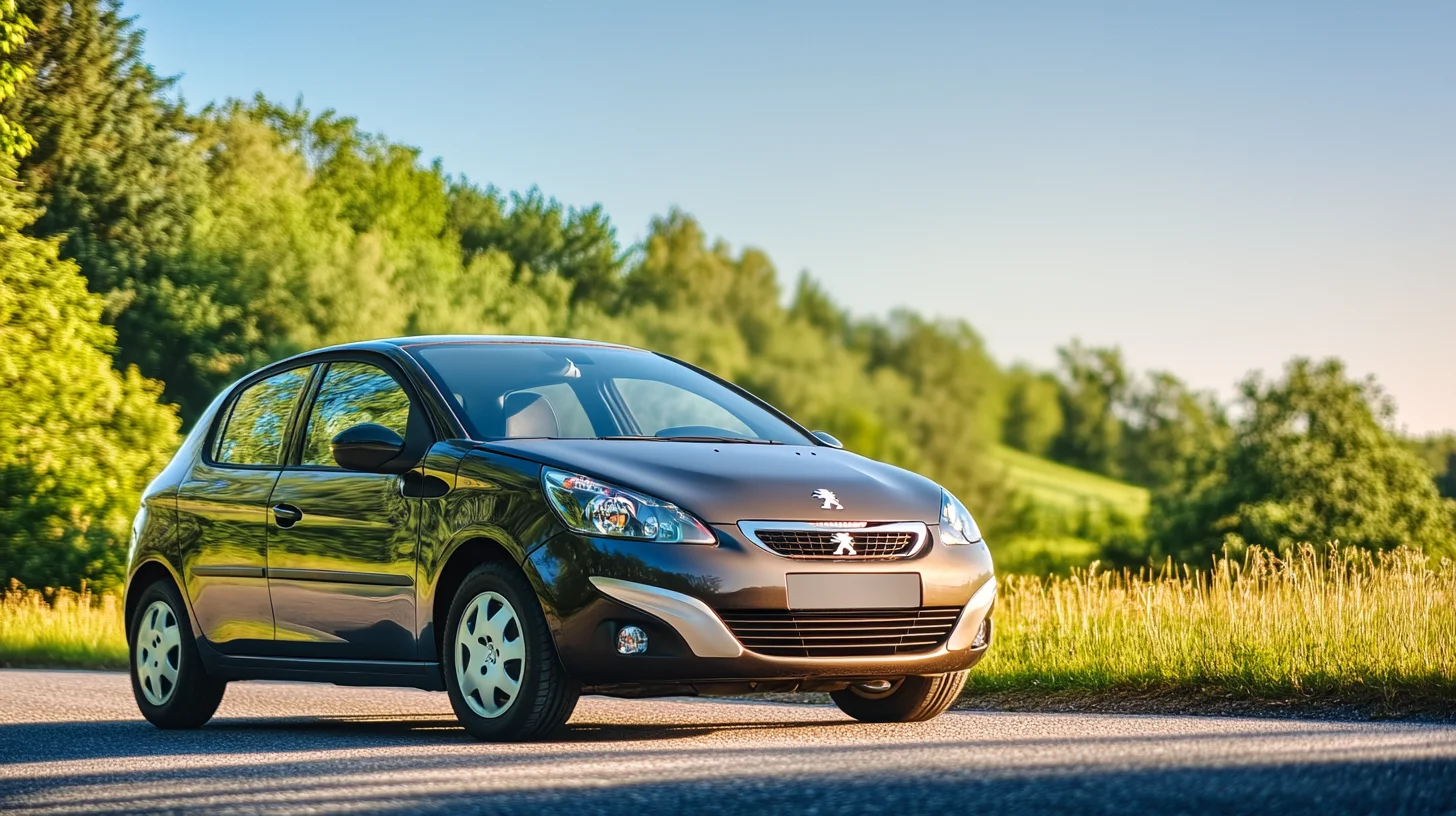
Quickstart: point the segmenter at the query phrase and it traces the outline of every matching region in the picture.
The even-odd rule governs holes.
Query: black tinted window
[[[331,439],[340,432],[355,425],[371,423],[390,428],[404,438],[406,434],[410,409],[409,398],[404,390],[388,373],[373,365],[351,362],[329,364],[310,415],[302,459],[304,465],[336,465],[330,446]]]
[[[453,400],[479,438],[588,438],[604,436],[638,436],[780,442],[787,444],[811,444],[805,435],[754,401],[691,368],[652,353],[632,349],[560,344],[496,343],[456,343],[412,347],[408,350],[422,361],[446,396]]]
[[[306,380],[309,368],[303,367],[278,374],[247,387],[234,402],[216,446],[215,459],[218,463],[249,465],[277,465],[293,407]]]

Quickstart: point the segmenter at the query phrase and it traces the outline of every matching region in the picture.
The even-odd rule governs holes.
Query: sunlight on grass
[[[30,666],[89,668],[121,668],[126,666],[127,654],[120,603],[113,595],[94,595],[84,588],[80,593],[64,590],[57,591],[48,599],[39,591],[24,589],[13,581],[0,599],[0,665],[13,667]]]
[[[1207,571],[1168,567],[1157,574],[1079,570],[1065,578],[1006,577],[995,611],[996,639],[989,655],[971,675],[970,691],[1028,690],[1194,689],[1254,698],[1329,694],[1374,697],[1411,689],[1445,695],[1456,695],[1456,565],[1444,560],[1435,565],[1414,549],[1374,555],[1359,550],[1332,548],[1321,553],[1306,547],[1285,561],[1256,548],[1241,560],[1221,559]]]

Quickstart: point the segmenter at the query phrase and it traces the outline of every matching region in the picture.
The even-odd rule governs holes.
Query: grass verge
[[[24,589],[12,581],[0,599],[0,665],[8,667],[53,667],[107,669],[124,669],[128,664],[120,601],[113,595],[94,595],[84,588],[79,593],[63,589],[46,595],[38,591]]]
[[[995,612],[996,636],[989,656],[972,672],[960,707],[1007,710],[1252,714],[1304,716],[1456,718],[1456,563],[1434,563],[1412,549],[1373,556],[1353,549],[1303,549],[1283,559],[1256,548],[1240,559],[1220,559],[1208,569],[1104,573],[1092,567],[1061,577],[1004,576]],[[12,585],[0,601],[0,666],[125,668],[126,651],[119,604],[114,597],[62,591],[47,596]]]
[[[1123,711],[1344,713],[1362,716],[1456,716],[1456,565],[1444,560],[1434,564],[1413,549],[1375,555],[1353,549],[1305,547],[1283,559],[1255,548],[1240,559],[1222,558],[1205,570],[1168,567],[1160,571],[1102,573],[1094,568],[1074,571],[1070,577],[1006,577],[995,611],[996,637],[990,653],[971,675],[963,702],[988,708]]]

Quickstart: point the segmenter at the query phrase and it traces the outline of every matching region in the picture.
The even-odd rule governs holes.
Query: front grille
[[[802,611],[749,610],[718,612],[721,618],[746,649],[765,655],[789,657],[864,657],[908,654],[930,651],[945,643],[961,611],[959,606],[915,609]]]
[[[756,533],[758,539],[767,547],[780,554],[792,557],[833,557],[840,548],[844,535],[849,534],[852,550],[859,557],[886,557],[900,554],[910,550],[918,537],[910,531],[894,531],[880,532],[857,530],[789,530],[759,529]]]

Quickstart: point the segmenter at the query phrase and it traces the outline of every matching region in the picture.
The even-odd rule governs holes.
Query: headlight
[[[941,526],[941,540],[948,544],[968,544],[982,541],[983,537],[976,522],[963,504],[947,491],[942,489]]]
[[[619,487],[609,485],[582,475],[548,469],[543,472],[543,485],[548,499],[569,528],[580,533],[671,543],[711,544],[716,541],[714,535],[703,523],[670,503]]]

